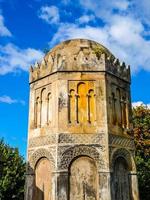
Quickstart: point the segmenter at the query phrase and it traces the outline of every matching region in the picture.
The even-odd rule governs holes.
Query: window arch
[[[47,98],[47,122],[48,124],[52,122],[52,97],[51,93],[48,93]]]
[[[116,90],[117,103],[116,101],[117,106],[116,104],[117,116],[117,123],[120,127],[122,124],[122,120],[121,109],[122,111],[121,106],[121,95],[120,90],[118,87]]]
[[[95,109],[96,109],[95,100],[95,94],[93,89],[90,89],[88,93],[88,119],[89,123],[93,123],[94,122],[96,117],[95,116],[95,112],[96,114]]]
[[[71,89],[69,93],[69,109],[68,110],[69,114],[68,112],[69,118],[69,123],[71,123],[75,121],[76,119],[76,111],[77,113],[76,108],[76,99],[75,90],[73,89]]]
[[[113,125],[116,125],[117,118],[116,113],[116,102],[115,93],[112,93],[112,121]]]
[[[94,84],[94,81],[69,81],[71,82],[69,85],[68,105],[68,122],[72,124],[76,122],[76,123],[81,124],[94,123],[96,120],[96,104]]]
[[[47,120],[47,109],[46,94],[46,90],[44,87],[41,92],[41,126],[44,126],[46,124]]]
[[[122,99],[122,115],[123,123],[122,124],[123,128],[127,128],[127,109],[126,96],[123,96]]]
[[[40,99],[41,98],[37,97],[35,103],[35,108],[34,117],[35,121],[34,119],[35,123],[35,127],[39,127],[40,125]]]
[[[87,99],[86,92],[87,94],[86,88],[86,84],[83,82],[82,82],[78,84],[77,87],[78,98],[77,103],[78,101],[78,107],[77,105],[78,109],[78,114],[77,112],[78,116],[77,119],[78,119],[77,121],[81,123],[83,123],[87,121]]]

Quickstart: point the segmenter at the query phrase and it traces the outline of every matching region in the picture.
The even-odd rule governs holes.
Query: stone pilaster
[[[34,198],[34,187],[35,175],[33,174],[26,174],[26,178],[25,191],[25,200],[33,200]]]
[[[139,200],[139,196],[138,185],[137,173],[133,172],[132,172],[129,174],[131,186],[130,190],[131,188],[131,195],[133,199],[134,200]]]
[[[58,171],[57,173],[56,171],[57,183],[57,188],[56,195],[55,199],[60,200],[67,200],[69,196],[69,189],[68,180],[69,182],[68,172],[66,171]]]
[[[100,171],[99,174],[99,199],[102,200],[109,200],[111,199],[110,190],[110,172]]]

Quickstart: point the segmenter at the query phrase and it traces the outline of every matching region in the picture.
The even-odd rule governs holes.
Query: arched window
[[[46,124],[47,120],[47,109],[46,94],[46,89],[44,88],[41,92],[41,126],[44,126]]]
[[[96,121],[96,103],[94,87],[94,81],[84,81],[78,82],[80,81],[73,81],[69,86],[68,105],[68,120],[70,124],[76,123],[74,122],[84,125],[82,124],[92,123]]]
[[[91,158],[84,156],[80,156],[82,157],[79,157],[75,160],[72,163],[70,167],[70,179],[69,177],[70,185],[70,198],[68,199],[72,200],[76,200],[79,199],[83,200],[86,199],[97,200],[98,198],[98,171],[94,160]]]
[[[87,114],[88,116],[87,111],[87,97],[86,93],[87,95],[86,84],[82,82],[78,84],[77,87],[78,98],[77,99],[77,121],[80,123],[86,123],[88,119]]]
[[[96,107],[95,102],[95,96],[94,91],[92,88],[90,91],[89,89],[88,96],[88,119],[89,123],[90,123],[94,122],[96,117],[95,116],[96,112],[95,111]]]
[[[40,125],[40,99],[41,98],[37,97],[35,103],[35,108],[34,117],[35,121],[34,119],[35,123],[35,127],[39,127]]]
[[[122,111],[121,106],[121,97],[120,90],[118,87],[116,90],[116,95],[117,99],[116,104],[117,118],[117,123],[120,127],[122,124],[122,120],[121,109]]]
[[[128,96],[126,96],[126,128],[129,128],[130,126],[130,122],[129,118],[130,114],[129,114],[131,110],[131,106],[130,101]]]
[[[69,118],[69,123],[75,122],[76,118],[76,106],[75,91],[72,89],[71,88],[69,95],[69,111],[68,109],[69,114],[68,112]]]
[[[52,97],[51,93],[48,93],[47,100],[47,122],[48,124],[52,122]]]
[[[116,125],[116,119],[117,121],[116,112],[116,100],[115,95],[116,94],[112,93],[112,124],[115,125]]]
[[[122,99],[122,115],[123,123],[122,124],[123,128],[126,128],[127,126],[127,108],[126,99],[125,95]]]

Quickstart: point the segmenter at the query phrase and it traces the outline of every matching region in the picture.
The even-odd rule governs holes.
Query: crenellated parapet
[[[121,79],[126,80],[124,81],[130,82],[130,66],[125,64],[124,62],[120,62],[119,59],[115,58],[106,57],[106,62],[105,60],[106,64],[105,69],[106,71],[111,73],[120,78]]]
[[[115,75],[116,76],[128,82],[130,82],[130,67],[126,66],[124,62],[122,63],[107,49],[103,46],[96,42],[89,40],[79,39],[75,39],[77,40],[69,40],[62,43],[53,48],[52,50],[47,53],[41,63],[35,63],[35,65],[30,67],[30,82],[36,81],[37,80],[48,75],[59,71],[61,72],[66,71],[64,72],[72,71],[77,72],[83,71],[81,72],[88,71],[92,72],[101,71],[105,71]]]

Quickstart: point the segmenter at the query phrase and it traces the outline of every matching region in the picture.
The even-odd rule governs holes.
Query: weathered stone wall
[[[92,41],[84,40],[72,40],[61,44],[47,54],[41,64],[36,67],[31,69],[30,80],[30,100],[29,121],[28,144],[28,164],[26,184],[26,200],[85,200],[122,200],[139,200],[138,195],[136,175],[136,170],[134,160],[134,145],[132,137],[129,133],[132,126],[130,117],[131,113],[130,94],[130,75],[129,68],[126,68],[125,64],[120,64],[110,52],[104,47]],[[121,193],[126,185],[127,190]],[[116,183],[118,186],[116,190]]]

